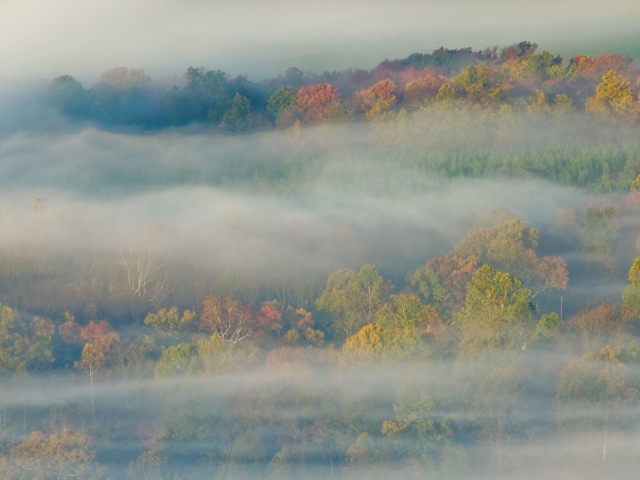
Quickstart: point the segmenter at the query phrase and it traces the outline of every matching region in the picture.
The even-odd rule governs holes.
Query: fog
[[[119,249],[131,233],[151,226],[157,228],[167,239],[172,253],[177,259],[210,271],[219,268],[234,270],[276,271],[288,268],[319,271],[323,275],[342,267],[357,268],[366,263],[373,263],[398,280],[428,259],[452,248],[473,225],[474,219],[498,207],[507,206],[518,216],[541,228],[550,224],[563,207],[585,202],[586,192],[538,179],[446,179],[430,173],[420,173],[384,159],[365,158],[372,132],[363,125],[310,129],[305,141],[320,148],[313,156],[291,154],[298,141],[288,131],[260,133],[240,138],[174,131],[145,135],[110,133],[90,128],[71,132],[45,133],[19,133],[0,140],[0,185],[0,222],[5,243],[22,244],[33,242],[35,237],[50,249]],[[45,216],[30,212],[34,198],[44,198]],[[300,171],[299,181],[290,181],[290,172]]]
[[[630,478],[638,469],[639,409],[638,324],[628,305],[619,308],[629,269],[638,254],[639,195],[627,192],[639,168],[637,124],[606,123],[580,112],[534,116],[524,109],[510,116],[448,107],[416,110],[386,121],[276,127],[239,135],[198,124],[148,131],[69,120],[42,103],[43,83],[4,82],[0,96],[6,107],[0,111],[0,303],[0,361],[0,466],[10,478],[22,478],[36,468],[63,475],[85,478],[179,479],[364,478]],[[463,43],[462,29],[478,41],[493,42],[489,29],[508,18],[512,22],[499,35],[523,35],[526,15],[532,28],[542,21],[550,40],[562,25],[567,33],[598,22],[605,33],[613,17],[594,5],[565,21],[575,3],[561,3],[549,17],[550,4],[493,4],[502,12],[476,27],[487,4],[458,3],[399,4],[392,10],[380,3],[341,5],[343,15],[336,19],[334,5],[189,3],[191,11],[164,1],[148,19],[148,6],[134,2],[88,7],[72,1],[62,3],[79,14],[39,25],[54,39],[28,65],[20,63],[34,47],[17,27],[30,9],[58,18],[49,5],[6,3],[0,40],[11,37],[15,51],[6,58],[17,75],[50,75],[53,67],[89,78],[111,61],[131,62],[159,76],[180,64],[220,64],[240,51],[246,62],[261,50],[244,55],[262,35],[275,45],[300,35],[300,49],[332,32],[335,42],[361,44],[384,14],[388,18],[375,37],[412,52],[414,40],[446,42],[443,28],[459,17],[450,35]],[[512,266],[535,270],[544,255],[567,263],[569,288],[554,284],[537,297],[511,277],[500,277],[525,300],[503,326],[489,301],[471,315],[466,303],[438,311],[421,302],[431,294],[411,284],[410,275],[436,256],[446,256],[473,231],[478,236],[468,255],[515,216],[537,230],[540,236],[512,255]],[[377,308],[393,312],[402,293],[417,299],[420,327],[388,326],[373,311],[369,284],[367,320],[348,334],[318,301],[332,271],[360,268],[373,263],[385,294]],[[235,307],[263,323],[238,343],[202,323],[208,299],[236,297]],[[196,312],[175,330],[145,321],[146,316],[173,307]],[[465,340],[473,330],[494,335],[476,347]],[[73,447],[67,459],[44,448],[56,442]],[[147,281],[143,295],[131,288],[132,269]],[[452,289],[472,277],[467,266],[459,267]],[[507,257],[514,244],[501,237],[493,248]],[[638,7],[630,2],[616,5],[632,19]],[[583,177],[568,167],[577,164],[591,168]],[[66,53],[43,60],[48,48]],[[277,15],[285,7],[296,23]],[[510,234],[524,236],[519,223]],[[82,59],[92,46],[92,61]],[[249,32],[238,36],[240,22]]]
[[[554,398],[553,374],[573,359],[570,355],[536,351],[508,356],[490,355],[454,362],[430,361],[427,369],[423,362],[390,362],[364,367],[332,364],[330,355],[294,349],[281,352],[280,360],[246,371],[151,380],[130,379],[126,381],[103,379],[95,392],[95,405],[91,410],[88,378],[19,378],[4,383],[0,400],[0,433],[4,440],[20,439],[25,429],[76,429],[97,435],[92,446],[103,453],[99,459],[111,475],[140,474],[148,468],[162,468],[163,474],[186,478],[382,478],[389,474],[405,479],[439,474],[451,478],[538,478],[543,474],[553,479],[590,478],[628,478],[637,467],[638,406],[594,398],[566,407]],[[391,435],[384,422],[404,422],[411,430],[411,435]],[[136,466],[133,462],[140,451],[154,450],[158,459]],[[236,419],[249,429],[245,433],[228,430]],[[158,423],[158,433],[144,429],[151,419]],[[106,419],[111,419],[108,433],[98,429]],[[280,450],[284,455],[280,462],[269,459]],[[439,469],[428,459],[436,452]],[[331,431],[347,426],[343,437]],[[414,461],[398,458],[410,451]],[[625,378],[638,377],[637,366]],[[506,383],[494,376],[501,371]]]
[[[190,66],[204,65],[221,69],[231,74],[248,74],[255,80],[280,73],[290,66],[319,71],[358,67],[371,68],[383,58],[399,58],[417,51],[430,51],[443,45],[453,48],[472,46],[477,49],[514,43],[525,38],[534,38],[545,48],[559,50],[562,54],[595,53],[613,50],[612,37],[616,51],[638,55],[638,44],[633,35],[640,8],[633,0],[583,3],[574,0],[509,2],[501,0],[482,2],[470,0],[442,1],[403,0],[392,5],[382,1],[314,2],[205,1],[195,0],[184,2],[162,0],[151,5],[143,0],[90,4],[76,0],[64,0],[55,4],[43,0],[9,1],[0,3],[0,55],[3,59],[3,76],[11,78],[49,78],[68,73],[85,82],[94,82],[104,69],[119,66],[143,68],[154,77],[174,74]],[[575,51],[586,42],[594,52]]]

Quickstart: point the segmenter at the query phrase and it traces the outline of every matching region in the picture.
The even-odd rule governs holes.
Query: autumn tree
[[[401,294],[392,297],[392,301],[383,305],[377,312],[375,324],[368,324],[364,326],[355,334],[347,338],[344,347],[344,360],[349,364],[367,365],[383,359],[406,359],[428,353],[426,341],[432,338],[437,338],[444,333],[444,326],[434,308],[423,304],[418,296],[411,294]]]
[[[595,96],[589,98],[585,107],[588,112],[601,116],[608,116],[612,115],[626,118],[635,119],[640,111],[640,107],[637,102],[628,79],[621,77],[615,70],[611,70],[602,76],[602,81],[596,88]]]
[[[490,264],[519,278],[531,291],[534,297],[544,291],[552,288],[565,289],[568,281],[568,273],[566,261],[559,257],[552,256],[539,258],[534,250],[538,244],[539,232],[527,223],[516,218],[499,223],[493,227],[482,227],[471,230],[463,240],[457,244],[453,250],[452,255],[460,258],[477,257],[481,262]]]
[[[546,113],[550,112],[549,100],[545,94],[541,90],[537,90],[531,94],[529,98],[529,103],[527,108],[530,113],[537,114]]]
[[[286,323],[288,328],[283,338],[285,343],[292,344],[304,343],[319,347],[324,343],[325,335],[321,330],[315,328],[315,323],[313,319],[312,313],[307,311],[303,308],[295,309],[288,307],[285,312],[283,319]]]
[[[499,60],[504,63],[511,60],[522,59],[526,59],[532,56],[538,48],[538,44],[527,41],[523,41],[516,44],[511,45],[501,49],[498,55]]]
[[[609,302],[606,302],[596,307],[584,309],[567,320],[566,325],[567,329],[576,337],[581,347],[582,353],[589,354],[598,351],[607,345],[617,346],[624,342],[625,338],[631,333],[629,324],[624,321],[622,313],[619,307]]]
[[[230,296],[222,297],[221,296],[209,295],[204,300],[202,312],[200,316],[199,330],[211,334],[219,334],[225,341],[235,345],[239,342],[248,339],[255,333],[259,326],[250,309],[238,300]]]
[[[624,78],[636,78],[640,72],[640,69],[635,59],[629,56],[624,57],[614,53],[612,54],[601,54],[594,58],[588,55],[577,55],[571,61],[568,69],[573,82],[578,82],[585,79],[589,84],[592,81],[600,81],[604,75],[611,71],[615,71]]]
[[[530,84],[539,84],[545,80],[561,73],[556,67],[563,64],[562,58],[558,56],[554,57],[549,51],[544,51],[538,54],[533,54],[515,57],[504,62],[503,69],[511,78]]]
[[[117,89],[122,89],[136,87],[141,87],[150,85],[151,81],[150,77],[146,75],[144,70],[140,69],[121,67],[116,67],[104,71],[100,76],[99,83],[103,83]]]
[[[299,89],[296,95],[296,109],[303,117],[304,121],[311,123],[315,123],[330,120],[332,116],[336,115],[337,111],[341,108],[340,103],[340,94],[335,86],[328,84],[314,84]]]
[[[428,75],[430,76],[421,77],[406,84],[404,95],[404,102],[414,107],[423,108],[428,104],[435,100],[441,87],[445,83],[446,79],[445,77],[433,75]]]
[[[64,429],[60,433],[47,435],[39,431],[32,432],[19,444],[10,450],[10,463],[13,467],[14,478],[27,479],[63,479],[76,478],[86,480],[96,480],[102,476],[102,470],[95,461],[96,453],[92,447],[92,439],[88,434],[80,432],[74,432]]]
[[[161,335],[174,336],[186,333],[195,330],[196,324],[196,313],[192,311],[186,310],[181,315],[175,306],[170,309],[162,309],[154,313],[149,313],[145,319],[144,324],[154,329],[154,331]]]
[[[83,371],[89,380],[90,386],[90,396],[92,409],[95,414],[95,383],[98,378],[108,372],[119,353],[120,341],[120,337],[116,332],[112,330],[111,326],[107,321],[96,322],[92,321],[80,330],[80,337],[86,342],[83,348],[82,353],[81,360],[75,363],[75,368]]]
[[[441,316],[450,317],[453,312],[457,312],[463,307],[466,296],[466,286],[477,269],[478,257],[472,255],[466,258],[462,258],[455,256],[440,256],[429,260],[426,265],[416,270],[409,279],[412,286],[420,295],[425,303],[433,306]]]
[[[363,327],[355,334],[347,338],[343,348],[345,360],[349,363],[364,365],[371,365],[377,363],[381,357],[383,349],[382,330],[379,326],[372,324],[368,324]]]
[[[378,82],[368,89],[359,91],[355,93],[353,100],[354,105],[361,111],[362,111],[369,120],[382,120],[387,116],[396,103],[397,99],[395,94],[396,86],[390,79],[385,79]]]

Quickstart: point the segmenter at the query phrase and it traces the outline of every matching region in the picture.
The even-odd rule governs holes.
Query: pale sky
[[[0,0],[0,76],[7,78],[50,78],[67,73],[90,85],[103,70],[118,66],[144,69],[153,77],[181,73],[189,66],[204,66],[233,74],[248,73],[252,79],[274,75],[293,65],[320,71],[351,66],[369,68],[385,58],[403,57],[415,51],[428,52],[442,45],[452,48],[471,46],[478,49],[493,45],[504,45],[524,40],[536,41],[543,47],[570,52],[623,50],[627,53],[640,53],[640,40],[635,33],[640,19],[640,0],[492,0],[488,1],[472,0],[312,0],[212,0]]]

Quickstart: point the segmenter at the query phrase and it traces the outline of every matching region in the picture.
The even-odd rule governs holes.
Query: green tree
[[[0,304],[0,372],[25,372],[36,369],[48,369],[53,362],[52,340],[55,332],[55,328],[52,321],[44,317],[39,316],[25,318],[16,311],[7,306]]]
[[[422,301],[416,295],[408,294],[400,294],[393,297],[392,303],[385,304],[377,313],[377,325],[388,331],[406,332],[435,333],[441,326],[437,313],[432,307],[423,305]]]
[[[296,94],[292,86],[280,86],[269,98],[267,105],[267,109],[277,120],[286,112],[292,111],[296,104]]]
[[[166,349],[158,361],[154,370],[154,379],[170,378],[185,375],[195,375],[199,369],[198,360],[195,346],[188,344],[182,343]]]
[[[626,316],[637,319],[640,315],[640,257],[637,257],[634,261],[628,273],[628,279],[629,283],[622,296],[622,301]]]
[[[224,114],[220,126],[235,132],[242,132],[248,129],[249,125],[248,120],[251,109],[251,105],[249,99],[237,92]]]
[[[457,317],[462,331],[462,339],[460,347],[463,351],[479,351],[496,349],[519,350],[525,350],[530,343],[535,331],[537,323],[534,314],[536,309],[531,297],[531,291],[525,288],[521,281],[507,273],[499,271],[488,265],[483,265],[474,275],[467,287],[468,292],[464,308]]]
[[[177,117],[183,122],[196,121],[209,121],[215,124],[219,124],[229,103],[230,97],[225,73],[219,70],[215,71],[209,71],[203,68],[188,67],[186,74],[187,86],[179,92]]]
[[[342,270],[332,273],[327,280],[326,287],[316,303],[316,307],[331,314],[333,318],[333,328],[336,333],[344,335],[348,337],[352,335],[365,325],[373,323],[376,314],[388,295],[389,287],[375,269],[373,265],[364,265],[358,273],[351,270]]]
[[[457,93],[454,87],[451,83],[447,82],[442,84],[439,88],[436,96],[435,101],[440,103],[449,104],[453,103],[457,97]]]
[[[92,101],[91,95],[82,85],[82,84],[69,75],[64,75],[54,79],[51,83],[46,93],[46,99],[48,103],[59,110],[63,114],[75,119],[84,118],[88,116]]]
[[[424,340],[430,337],[436,338],[443,333],[444,327],[436,310],[428,305],[424,305],[418,296],[410,294],[401,294],[393,297],[392,302],[386,304],[378,311],[376,324],[382,329],[383,347],[384,354],[396,358],[406,358],[425,353],[428,350]]]

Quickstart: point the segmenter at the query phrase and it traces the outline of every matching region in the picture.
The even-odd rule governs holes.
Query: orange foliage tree
[[[414,106],[421,106],[434,100],[438,94],[440,87],[445,83],[446,79],[445,77],[433,75],[428,75],[417,79],[408,83],[405,88],[404,97],[404,101],[408,104]]]
[[[372,120],[381,118],[390,111],[392,107],[396,104],[395,85],[390,79],[385,79],[378,82],[368,89],[358,91],[354,96],[354,105],[360,110],[364,112],[367,117]]]
[[[95,461],[96,454],[91,445],[91,436],[81,432],[71,432],[64,429],[59,433],[46,435],[39,431],[32,432],[23,442],[11,449],[10,453],[11,465],[15,469],[11,472],[3,472],[17,475],[5,478],[52,478],[60,479],[75,478],[92,479],[101,477],[102,470]]]
[[[81,360],[75,363],[75,367],[84,372],[89,379],[90,385],[90,394],[92,409],[95,413],[95,379],[106,372],[113,363],[120,353],[119,349],[120,339],[119,335],[113,330],[108,322],[103,320],[99,323],[92,321],[86,326],[80,329],[79,337],[87,343],[83,346]]]
[[[315,84],[299,89],[296,95],[296,110],[303,115],[304,121],[312,123],[329,119],[340,107],[340,95],[336,87],[327,83],[325,84]]]

